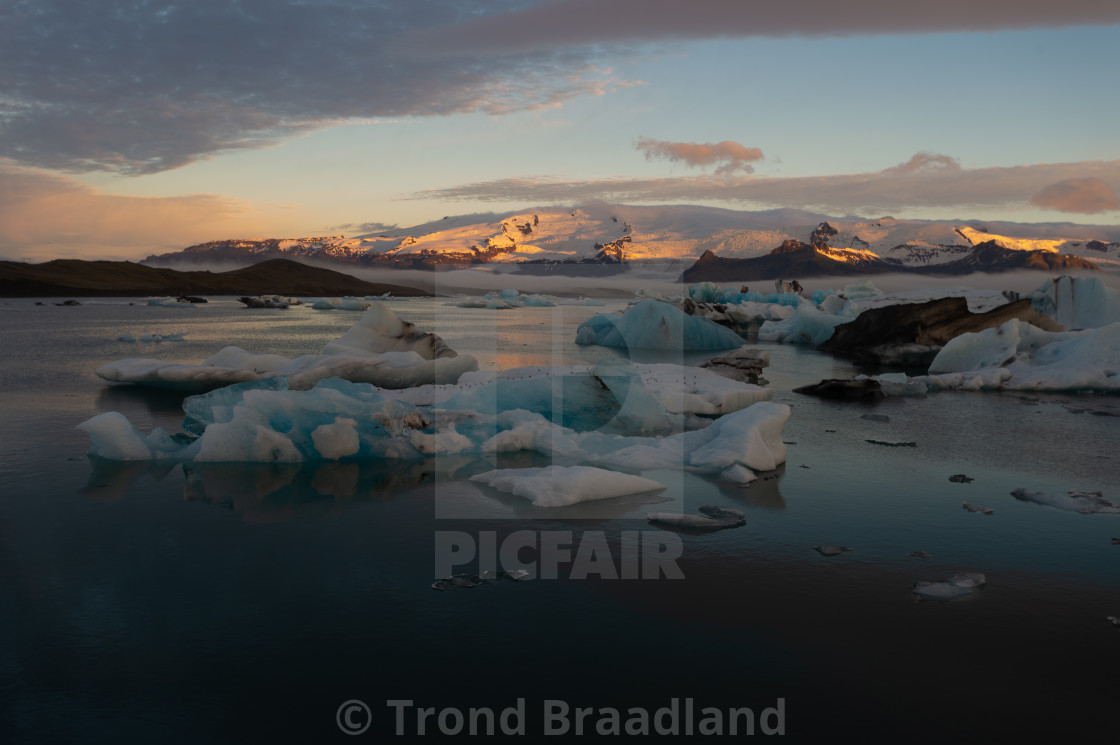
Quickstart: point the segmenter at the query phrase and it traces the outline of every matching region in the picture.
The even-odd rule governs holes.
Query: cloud
[[[1038,207],[1062,212],[1088,214],[1120,210],[1120,200],[1115,189],[1098,177],[1074,178],[1048,184],[1029,197],[1029,203]]]
[[[582,181],[545,177],[506,179],[428,190],[408,195],[407,199],[438,199],[519,203],[554,203],[577,204],[596,199],[622,203],[713,202],[760,207],[793,207],[835,214],[852,213],[877,214],[907,209],[1024,206],[1045,186],[1072,179],[1099,181],[1113,190],[1120,184],[1120,161],[1099,161],[965,169],[947,156],[920,153],[906,162],[876,172],[798,177],[737,176],[729,178],[712,175],[672,178],[636,179],[609,179]]]
[[[484,65],[474,58],[424,59],[395,53],[394,46],[416,29],[514,7],[516,0],[400,0],[372,3],[356,0],[193,0],[188,3],[113,3],[111,13],[102,4],[69,0],[38,0],[0,5],[0,70],[0,157],[19,164],[79,173],[102,170],[141,175],[174,168],[232,149],[264,147],[323,127],[357,119],[447,115],[460,112],[505,113],[553,106],[578,96],[602,94],[621,82],[585,54],[561,51],[489,59]]]
[[[1065,3],[1025,2],[1018,0],[940,0],[934,13],[923,3],[907,3],[894,0],[862,0],[839,7],[833,0],[788,0],[765,3],[746,3],[739,0],[613,0],[545,0],[494,15],[476,16],[455,24],[417,32],[413,45],[431,54],[449,55],[522,52],[595,44],[615,46],[653,41],[764,37],[829,37],[1046,28],[1120,23],[1120,5],[1110,0],[1071,0]]]
[[[610,0],[237,0],[204,0],[95,3],[70,0],[0,2],[0,157],[24,165],[75,172],[106,170],[138,175],[176,168],[232,149],[259,148],[345,121],[479,112],[497,114],[556,106],[576,97],[602,94],[627,83],[609,69],[608,61],[648,44],[685,39],[853,35],[1031,28],[1120,22],[1120,5],[1110,0],[1070,0],[1064,3],[942,0],[933,14],[922,4],[875,0],[846,5],[840,13],[833,2],[814,0],[746,4],[737,0]]]
[[[329,230],[338,230],[361,234],[382,233],[389,233],[400,229],[400,225],[380,222],[366,222],[364,223],[350,223],[333,226]]]
[[[934,173],[951,171],[956,172],[961,170],[961,166],[956,159],[946,155],[923,152],[914,155],[910,160],[905,163],[894,166],[884,170],[884,174],[898,175],[920,173]]]
[[[20,170],[0,169],[0,254],[34,260],[62,257],[84,258],[94,253],[103,257],[140,258],[151,254],[221,237],[230,237],[226,233],[246,226],[248,221],[258,217],[252,206],[224,197],[206,194],[163,198],[123,196],[104,194],[68,178]]]
[[[674,162],[681,162],[690,167],[700,167],[720,163],[717,174],[740,172],[750,173],[754,171],[750,163],[764,158],[760,148],[749,148],[735,142],[726,140],[715,144],[686,143],[662,141],[641,137],[636,144],[636,148],[644,153],[646,160],[665,159]]]

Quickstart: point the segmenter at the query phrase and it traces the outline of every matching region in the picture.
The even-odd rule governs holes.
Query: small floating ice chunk
[[[1051,495],[1040,492],[1033,492],[1020,488],[1012,491],[1011,495],[1020,500],[1049,506],[1082,514],[1093,514],[1097,513],[1112,514],[1120,513],[1120,506],[1113,502],[1103,497],[1101,491],[1089,492],[1070,490],[1067,495]]]
[[[699,511],[705,515],[693,515],[678,513],[662,512],[648,513],[647,518],[650,522],[677,527],[695,529],[720,529],[744,526],[746,522],[744,513],[736,509],[709,505],[699,507]]]
[[[990,515],[994,514],[994,509],[989,507],[983,507],[971,505],[965,500],[962,504],[963,508],[971,513],[981,513],[985,515]]]
[[[983,587],[986,583],[986,577],[983,573],[967,571],[954,574],[948,581],[950,583],[960,587],[978,588]]]
[[[907,555],[910,557],[921,558],[923,559],[932,558],[932,554],[929,553],[923,550],[918,550]]]
[[[914,585],[913,594],[922,599],[945,601],[972,594],[973,588],[955,585],[950,582],[940,582],[918,581]]]
[[[822,555],[829,557],[839,555],[845,552],[852,551],[852,548],[844,546],[822,545],[816,545],[812,548]]]
[[[984,587],[986,583],[986,576],[978,572],[967,571],[955,574],[947,580],[938,582],[920,581],[915,582],[913,592],[919,599],[946,601],[972,594],[977,589]]]
[[[528,499],[537,507],[555,507],[639,493],[663,491],[666,487],[658,481],[590,466],[553,466],[539,468],[507,469],[497,469],[473,476],[470,480]]]

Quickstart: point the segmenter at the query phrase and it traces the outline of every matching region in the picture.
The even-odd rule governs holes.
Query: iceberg
[[[768,321],[762,324],[758,334],[758,340],[794,344],[804,344],[817,347],[832,337],[836,327],[851,320],[848,316],[835,315],[807,304],[799,305],[796,313],[790,317],[780,321]]]
[[[432,385],[394,391],[382,391],[383,395],[417,405],[472,410],[492,414],[519,409],[534,411],[559,424],[582,431],[606,426],[613,431],[632,434],[660,434],[689,425],[703,426],[696,418],[720,416],[772,398],[770,390],[698,368],[671,364],[632,364],[623,360],[608,360],[592,366],[529,367],[498,371],[478,371],[464,374],[456,385]]]
[[[1029,296],[1034,309],[1051,316],[1066,329],[1087,329],[1096,328],[1120,322],[1120,291],[1109,288],[1099,277],[1076,277],[1065,275],[1047,281]]]
[[[498,469],[472,476],[471,481],[483,483],[495,489],[528,499],[537,507],[566,506],[586,501],[605,499],[632,494],[663,491],[666,487],[658,481],[590,466],[553,466],[538,468]]]
[[[689,315],[669,303],[647,298],[640,300],[621,315],[603,314],[594,316],[577,327],[576,344],[638,349],[690,351],[713,351],[733,349],[743,345],[744,339],[730,330],[704,317]]]
[[[961,335],[949,341],[930,364],[929,375],[913,378],[933,389],[988,390],[993,389],[1051,391],[1095,390],[1108,391],[1120,390],[1120,322],[1094,329],[1068,332],[1049,332],[1013,318],[997,328]]]
[[[337,377],[354,382],[370,383],[385,388],[399,388],[436,383],[442,384],[455,383],[463,373],[478,369],[477,360],[471,355],[459,355],[434,334],[421,332],[411,323],[403,321],[383,304],[376,303],[339,339],[327,343],[321,355],[305,355],[294,360],[278,355],[252,353],[234,346],[225,347],[199,364],[172,363],[152,358],[129,358],[107,363],[94,372],[109,383],[127,383],[195,392],[277,376],[288,378],[291,389],[309,389],[320,380]]]
[[[90,455],[112,460],[168,459],[173,461],[294,463],[340,460],[416,460],[435,454],[488,454],[531,451],[585,465],[632,470],[675,468],[717,473],[739,466],[756,471],[773,470],[786,459],[780,433],[791,412],[788,406],[763,400],[721,417],[705,427],[664,436],[627,436],[599,430],[578,431],[550,420],[538,412],[515,408],[492,413],[473,410],[418,406],[387,397],[371,385],[334,378],[320,381],[311,390],[289,390],[287,377],[255,381],[189,398],[184,402],[186,434],[171,436],[159,430],[143,436],[117,411],[99,415],[79,425],[92,439]]]

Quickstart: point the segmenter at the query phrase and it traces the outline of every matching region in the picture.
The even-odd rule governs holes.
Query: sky
[[[134,259],[220,238],[358,235],[387,225],[407,227],[453,215],[605,201],[632,204],[697,204],[747,210],[793,207],[834,215],[1118,224],[1120,214],[1120,100],[1114,92],[1120,69],[1120,4],[1112,0],[940,0],[937,4],[873,0],[839,3],[820,0],[317,0],[0,0],[0,258],[37,261],[60,257]]]

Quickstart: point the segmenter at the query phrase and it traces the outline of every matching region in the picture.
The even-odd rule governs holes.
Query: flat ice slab
[[[555,507],[639,493],[663,491],[666,487],[659,482],[650,479],[591,466],[553,466],[539,468],[497,469],[473,476],[470,480],[486,484],[498,490],[528,499],[537,507]]]

